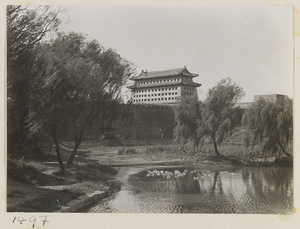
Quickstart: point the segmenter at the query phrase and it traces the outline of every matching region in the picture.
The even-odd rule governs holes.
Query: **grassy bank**
[[[47,159],[43,161],[36,161],[12,158],[9,157],[7,163],[7,212],[50,212],[59,211],[62,206],[68,206],[68,203],[82,195],[93,192],[97,190],[104,190],[110,192],[114,192],[119,189],[119,185],[111,181],[117,173],[117,170],[94,161],[87,160],[80,158],[71,166],[67,167],[67,173],[64,177],[60,175],[60,169],[57,163],[53,161],[54,157],[48,155]]]
[[[201,147],[197,148],[187,145],[183,147],[176,145],[163,145],[151,146],[145,149],[142,153],[143,153],[153,160],[164,159],[171,159],[178,158],[195,163],[200,162],[207,159],[216,160],[220,160],[226,163],[226,159],[231,159],[236,162],[239,161],[243,164],[256,165],[262,164],[263,165],[275,163],[277,159],[286,158],[282,155],[279,157],[280,153],[273,154],[265,154],[261,152],[257,148],[251,149],[247,148],[242,144],[222,144],[219,148],[220,153],[224,157],[219,157],[215,156],[213,144],[203,144]]]

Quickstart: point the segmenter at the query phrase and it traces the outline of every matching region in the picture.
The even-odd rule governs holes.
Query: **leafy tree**
[[[289,157],[293,157],[287,150],[288,145],[292,142],[293,138],[293,104],[292,100],[286,97],[282,99],[279,99],[275,102],[267,101],[269,100],[260,99],[256,102],[248,109],[245,112],[243,118],[243,125],[246,129],[249,134],[246,137],[245,141],[253,146],[257,144],[261,145],[264,153],[271,152],[274,156],[280,149],[282,153]]]
[[[6,12],[7,24],[7,112],[8,122],[7,120],[8,130],[8,149],[9,153],[24,152],[33,152],[32,148],[34,145],[34,141],[28,137],[28,130],[26,120],[26,118],[29,112],[29,101],[30,93],[31,73],[34,60],[32,52],[35,45],[45,37],[47,33],[56,30],[61,22],[58,18],[58,14],[62,11],[59,9],[54,11],[50,6],[29,7],[18,5],[9,5]]]
[[[75,157],[78,149],[81,143],[84,139],[89,137],[89,135],[95,132],[99,135],[111,130],[116,127],[120,128],[120,126],[124,125],[128,122],[130,122],[131,114],[130,105],[121,104],[120,100],[109,97],[108,93],[104,98],[96,102],[86,102],[84,110],[78,111],[78,117],[75,119],[73,124],[69,126],[67,135],[71,135],[74,141],[74,147],[72,152],[68,160],[67,164],[72,164]]]
[[[32,7],[28,10],[28,6],[16,5],[7,5],[7,45],[8,49],[7,54],[8,62],[10,63],[22,53],[34,47],[33,46],[44,38],[48,32],[57,30],[57,29],[61,22],[57,15],[63,10],[59,9],[55,11],[49,6],[44,6]]]
[[[215,154],[220,157],[221,155],[218,149],[218,144],[221,144],[226,136],[229,132],[234,126],[233,120],[236,115],[235,105],[244,94],[243,89],[239,86],[232,82],[230,78],[222,80],[214,87],[209,90],[207,97],[204,103],[203,109],[201,115],[201,121],[197,131],[198,140],[203,141],[207,136],[212,140],[214,147]]]
[[[197,100],[197,97],[190,97],[182,101],[182,102],[175,110],[176,127],[174,129],[175,140],[179,143],[185,144],[186,142],[190,141],[197,145],[202,144],[207,137],[212,140],[215,152],[217,156],[221,156],[221,155],[218,149],[218,144],[221,144],[226,136],[234,126],[238,124],[238,116],[240,116],[239,110],[235,106],[237,102],[244,94],[243,89],[230,80],[232,79],[228,78],[220,81],[216,86],[209,90],[206,100],[203,102]]]
[[[195,145],[199,145],[197,134],[197,129],[199,124],[201,120],[201,109],[203,105],[201,101],[198,101],[198,100],[197,96],[192,97],[184,98],[181,103],[177,106],[175,108],[175,121],[176,125],[173,131],[175,140],[176,142],[184,145],[185,144],[189,141],[193,142]]]
[[[84,134],[88,129],[100,126],[107,121],[108,113],[112,114],[111,104],[119,98],[120,89],[132,72],[131,64],[127,61],[123,59],[114,51],[110,49],[106,50],[95,41],[87,41],[81,34],[73,33],[68,34],[59,34],[57,38],[49,43],[43,43],[36,47],[35,73],[32,88],[33,93],[31,104],[31,110],[29,118],[30,128],[32,135],[38,136],[47,132],[51,137],[56,147],[57,157],[63,173],[65,173],[65,168],[61,158],[59,139],[63,139],[66,136],[73,136],[75,144],[68,163],[71,164],[82,141]]]

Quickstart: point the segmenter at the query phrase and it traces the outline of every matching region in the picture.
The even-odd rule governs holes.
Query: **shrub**
[[[132,148],[122,148],[122,149],[118,151],[118,155],[134,155],[138,154],[138,151],[136,149]]]

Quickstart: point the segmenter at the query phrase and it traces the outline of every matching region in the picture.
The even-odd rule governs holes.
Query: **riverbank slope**
[[[240,167],[249,166],[271,166],[275,165],[275,160],[253,161],[242,160],[231,156],[223,157],[218,157],[212,156],[211,152],[189,153],[180,149],[170,152],[165,146],[138,146],[129,148],[125,148],[120,146],[112,147],[91,146],[87,147],[83,147],[78,153],[73,165],[67,168],[67,175],[63,176],[59,173],[59,166],[57,162],[53,151],[38,160],[29,160],[8,158],[7,191],[7,211],[12,212],[45,212],[66,211],[74,200],[86,200],[82,197],[88,197],[93,193],[102,191],[106,194],[100,197],[106,197],[119,190],[121,186],[121,181],[115,179],[120,167],[162,166],[191,165],[196,164],[204,170],[216,171],[217,170],[228,170]],[[63,160],[66,161],[70,153],[70,149],[64,147]]]

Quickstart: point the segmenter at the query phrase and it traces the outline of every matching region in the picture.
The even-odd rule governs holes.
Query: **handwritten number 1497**
[[[43,226],[48,222],[50,221],[47,220],[47,216],[39,216],[38,218],[34,216],[28,217],[30,218],[26,217],[15,216],[12,222],[14,223],[18,223],[23,224],[23,222],[29,221],[28,222],[32,223],[32,227],[35,227],[36,223],[40,220],[42,222],[42,226]]]

